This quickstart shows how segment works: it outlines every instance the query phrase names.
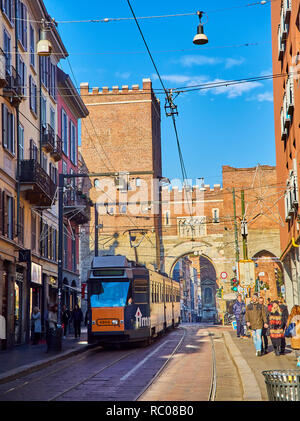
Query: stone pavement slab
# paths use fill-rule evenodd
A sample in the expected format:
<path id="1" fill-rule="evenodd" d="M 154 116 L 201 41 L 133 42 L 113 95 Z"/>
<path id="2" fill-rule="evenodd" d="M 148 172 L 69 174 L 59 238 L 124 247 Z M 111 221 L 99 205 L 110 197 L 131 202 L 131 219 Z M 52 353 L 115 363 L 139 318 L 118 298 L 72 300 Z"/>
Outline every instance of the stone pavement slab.
<path id="1" fill-rule="evenodd" d="M 230 329 L 226 332 L 230 335 L 233 344 L 237 347 L 242 357 L 247 363 L 254 375 L 260 390 L 263 402 L 268 400 L 268 399 L 264 376 L 262 375 L 262 371 L 267 370 L 273 370 L 296 369 L 296 358 L 290 346 L 290 339 L 286 338 L 287 346 L 285 355 L 277 356 L 274 353 L 273 348 L 269 338 L 268 354 L 258 357 L 256 355 L 255 349 L 252 338 L 245 339 L 237 338 L 235 331 Z"/>
<path id="2" fill-rule="evenodd" d="M 197 324 L 184 325 L 187 330 L 187 335 L 180 348 L 161 374 L 139 400 L 142 401 L 208 401 L 211 384 L 212 368 L 212 362 L 211 341 L 206 329 Z"/>
<path id="3" fill-rule="evenodd" d="M 61 360 L 77 353 L 82 352 L 89 348 L 87 341 L 87 330 L 82 328 L 82 334 L 80 339 L 75 339 L 74 336 L 70 335 L 65 339 L 63 339 L 62 348 L 62 352 L 51 352 L 47 353 L 47 346 L 44 340 L 39 345 L 23 345 L 17 346 L 10 350 L 0 351 L 0 382 L 2 383 L 17 377 L 18 375 L 28 373 L 51 364 L 56 361 Z"/>

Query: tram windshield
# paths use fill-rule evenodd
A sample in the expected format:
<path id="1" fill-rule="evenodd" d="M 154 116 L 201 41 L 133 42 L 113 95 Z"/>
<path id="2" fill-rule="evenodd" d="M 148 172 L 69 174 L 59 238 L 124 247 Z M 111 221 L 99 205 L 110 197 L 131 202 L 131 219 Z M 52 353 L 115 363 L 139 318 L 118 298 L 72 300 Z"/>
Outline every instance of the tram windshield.
<path id="1" fill-rule="evenodd" d="M 129 287 L 129 282 L 101 282 L 93 282 L 92 285 L 90 299 L 91 307 L 122 307 L 126 305 Z"/>

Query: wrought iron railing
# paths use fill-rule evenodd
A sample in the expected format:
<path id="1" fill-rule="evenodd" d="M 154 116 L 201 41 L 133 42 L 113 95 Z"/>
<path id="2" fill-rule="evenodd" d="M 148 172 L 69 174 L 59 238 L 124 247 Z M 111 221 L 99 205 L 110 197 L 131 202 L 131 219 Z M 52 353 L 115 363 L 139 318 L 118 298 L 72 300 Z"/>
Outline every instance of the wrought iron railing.
<path id="1" fill-rule="evenodd" d="M 50 177 L 47 173 L 35 159 L 30 159 L 21 161 L 20 176 L 20 182 L 28 184 L 36 184 L 40 191 L 44 192 L 48 197 L 49 199 L 53 200 L 56 190 L 56 184 L 52 181 Z"/>

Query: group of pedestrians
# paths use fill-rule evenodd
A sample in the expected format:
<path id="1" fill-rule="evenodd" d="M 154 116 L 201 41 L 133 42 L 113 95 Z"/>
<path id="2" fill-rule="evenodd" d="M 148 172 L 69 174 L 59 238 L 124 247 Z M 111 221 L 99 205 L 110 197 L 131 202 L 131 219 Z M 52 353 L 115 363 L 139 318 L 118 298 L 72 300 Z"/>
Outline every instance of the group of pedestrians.
<path id="1" fill-rule="evenodd" d="M 63 337 L 66 338 L 69 328 L 70 324 L 73 323 L 74 329 L 74 334 L 75 338 L 80 338 L 81 334 L 81 326 L 83 319 L 83 314 L 78 304 L 77 303 L 74 307 L 73 311 L 71 311 L 64 305 L 62 310 L 61 319 L 62 324 L 63 328 Z M 36 346 L 39 342 L 41 337 L 42 331 L 41 313 L 38 307 L 34 307 L 32 313 L 31 322 L 32 340 L 32 344 Z M 49 306 L 48 313 L 46 320 L 46 329 L 47 331 L 56 329 L 57 323 L 57 314 L 58 308 L 57 303 L 53 305 Z"/>
<path id="2" fill-rule="evenodd" d="M 248 338 L 246 331 L 250 329 L 256 352 L 256 356 L 261 356 L 268 353 L 268 336 L 269 336 L 276 356 L 284 355 L 286 346 L 286 337 L 291 337 L 291 347 L 295 352 L 297 359 L 297 365 L 300 365 L 300 306 L 294 305 L 289 316 L 288 310 L 283 300 L 276 300 L 272 301 L 268 298 L 266 306 L 263 297 L 258 297 L 258 294 L 254 294 L 250 303 L 247 307 L 242 299 L 241 293 L 239 294 L 236 301 L 233 306 L 233 312 L 235 316 L 237 325 L 237 338 Z"/>

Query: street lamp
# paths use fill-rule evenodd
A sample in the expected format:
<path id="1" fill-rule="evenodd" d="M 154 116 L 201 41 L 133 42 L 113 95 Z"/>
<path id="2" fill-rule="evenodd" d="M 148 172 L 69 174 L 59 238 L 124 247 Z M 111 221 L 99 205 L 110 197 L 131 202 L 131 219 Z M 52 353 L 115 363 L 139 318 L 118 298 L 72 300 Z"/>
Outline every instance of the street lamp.
<path id="1" fill-rule="evenodd" d="M 52 47 L 51 43 L 47 38 L 47 32 L 50 32 L 50 29 L 46 27 L 45 21 L 46 20 L 42 19 L 42 27 L 40 35 L 40 39 L 38 43 L 37 44 L 37 55 L 43 57 L 43 56 L 46 57 L 50 56 L 52 52 Z"/>
<path id="2" fill-rule="evenodd" d="M 192 42 L 196 45 L 203 45 L 208 43 L 208 39 L 206 35 L 204 33 L 203 24 L 201 23 L 201 19 L 203 15 L 203 12 L 201 11 L 197 11 L 197 15 L 199 16 L 199 20 L 200 22 L 198 25 L 197 29 L 197 33 L 194 38 Z"/>

